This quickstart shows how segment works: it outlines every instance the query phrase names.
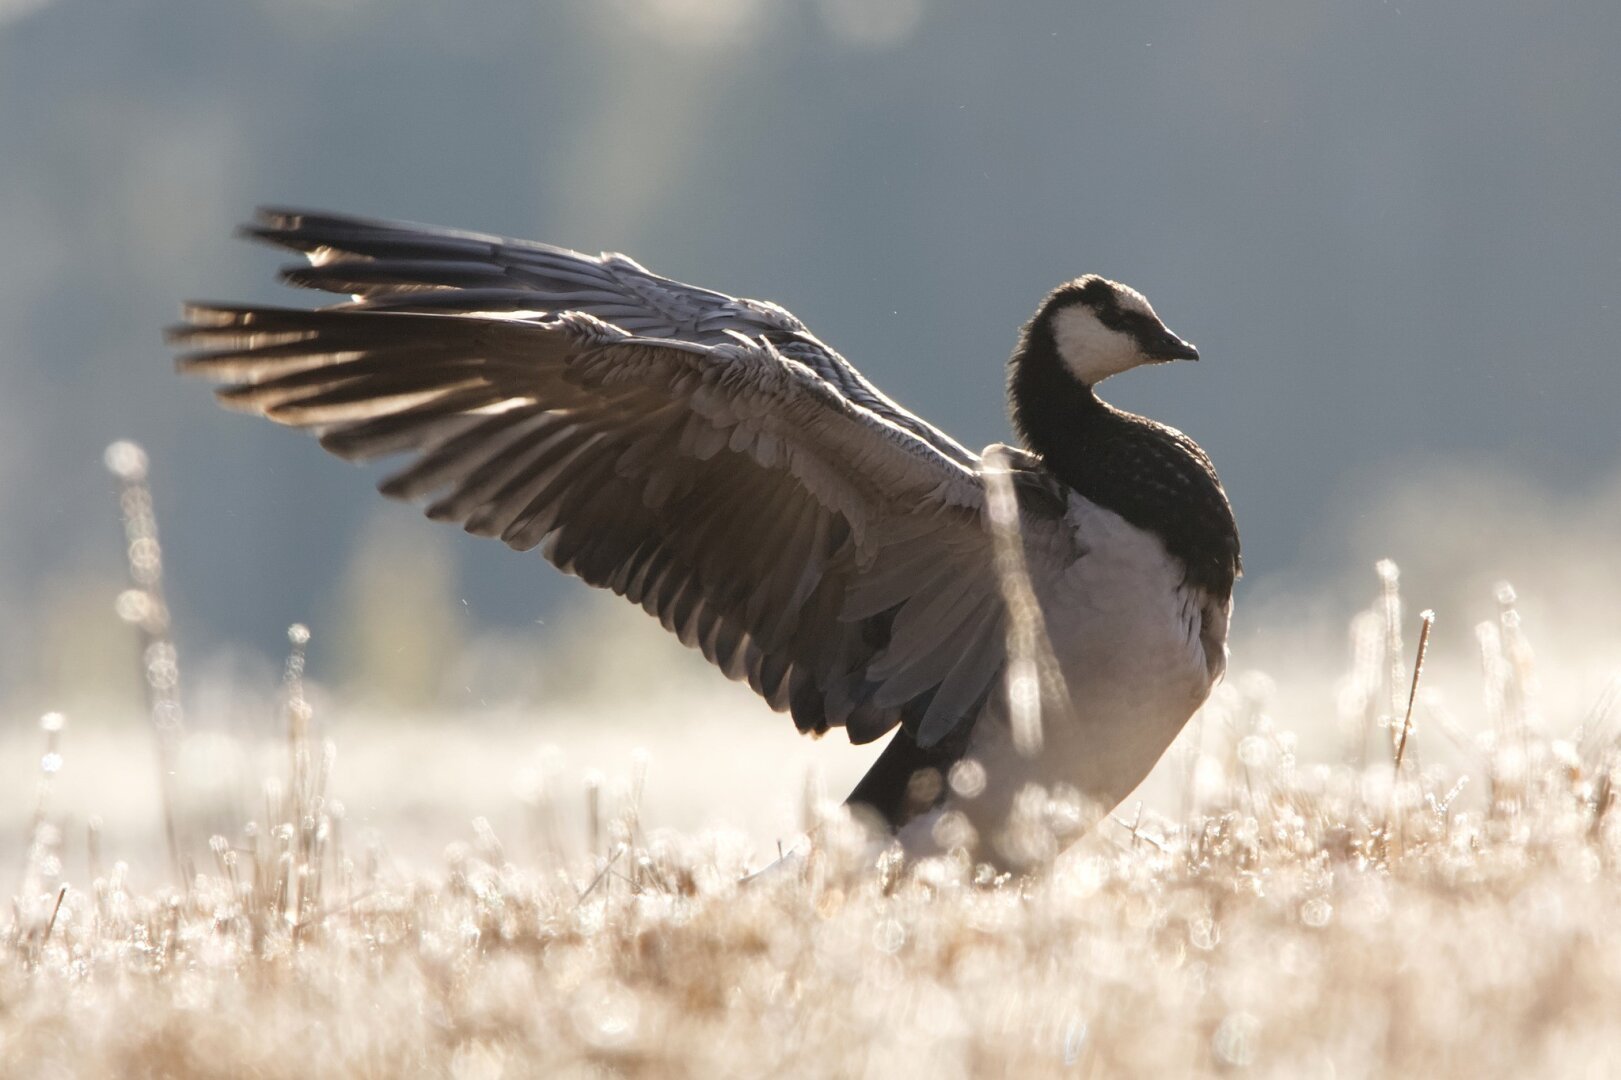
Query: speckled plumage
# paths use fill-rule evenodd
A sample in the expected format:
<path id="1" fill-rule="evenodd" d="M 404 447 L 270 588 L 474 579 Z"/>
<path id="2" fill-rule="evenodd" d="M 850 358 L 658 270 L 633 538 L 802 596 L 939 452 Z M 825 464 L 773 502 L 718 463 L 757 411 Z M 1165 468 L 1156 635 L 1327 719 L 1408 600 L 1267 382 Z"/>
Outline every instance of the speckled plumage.
<path id="1" fill-rule="evenodd" d="M 1218 596 L 1227 597 L 1241 568 L 1239 537 L 1229 503 L 1209 458 L 1193 440 L 1174 428 L 1113 407 L 1099 399 L 1094 388 L 1078 382 L 1060 361 L 1051 330 L 1051 313 L 1064 303 L 1083 303 L 1084 292 L 1066 289 L 1055 292 L 1025 328 L 1009 366 L 1009 409 L 1023 441 L 1067 487 L 1162 538 L 1169 551 L 1186 565 L 1188 581 Z"/>

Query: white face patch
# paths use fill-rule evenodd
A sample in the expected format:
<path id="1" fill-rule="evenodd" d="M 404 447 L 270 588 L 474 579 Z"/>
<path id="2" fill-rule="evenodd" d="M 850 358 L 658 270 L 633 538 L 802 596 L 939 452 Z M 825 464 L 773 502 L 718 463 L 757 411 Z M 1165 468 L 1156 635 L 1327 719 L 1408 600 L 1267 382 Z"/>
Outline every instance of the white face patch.
<path id="1" fill-rule="evenodd" d="M 1133 338 L 1105 326 L 1087 306 L 1076 304 L 1059 310 L 1054 319 L 1053 329 L 1058 357 L 1079 380 L 1088 385 L 1150 361 L 1142 352 Z M 1130 300 L 1122 296 L 1122 306 L 1130 306 Z M 1137 296 L 1146 310 L 1150 311 L 1145 300 Z"/>

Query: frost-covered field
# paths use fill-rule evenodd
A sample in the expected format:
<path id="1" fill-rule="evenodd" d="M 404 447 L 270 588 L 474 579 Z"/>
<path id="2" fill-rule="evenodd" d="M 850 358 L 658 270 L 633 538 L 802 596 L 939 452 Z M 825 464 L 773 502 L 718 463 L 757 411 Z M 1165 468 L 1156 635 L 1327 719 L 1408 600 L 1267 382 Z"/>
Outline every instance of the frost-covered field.
<path id="1" fill-rule="evenodd" d="M 997 878 L 967 856 L 902 866 L 816 792 L 841 795 L 871 755 L 797 740 L 740 694 L 667 692 L 645 711 L 577 702 L 558 715 L 404 717 L 324 699 L 302 679 L 302 641 L 253 741 L 180 713 L 155 550 L 142 547 L 138 512 L 131 531 L 137 587 L 118 606 L 144 639 L 153 723 L 57 722 L 0 739 L 2 837 L 14 856 L 15 903 L 0 918 L 0 1076 L 1161 1076 L 1609 1076 L 1621 1052 L 1621 825 L 1613 790 L 1621 759 L 1614 693 L 1559 693 L 1580 678 L 1532 650 L 1511 592 L 1473 633 L 1474 659 L 1434 657 L 1420 684 L 1405 745 L 1419 617 L 1403 610 L 1390 568 L 1371 608 L 1353 621 L 1343 678 L 1301 669 L 1278 682 L 1235 673 L 1139 793 L 1073 844 L 1080 808 L 1050 792 L 1029 827 L 1066 851 L 1029 879 Z M 745 881 L 807 827 L 809 854 Z"/>
<path id="2" fill-rule="evenodd" d="M 1463 766 L 1415 765 L 1423 729 L 1397 775 L 1370 653 L 1365 764 L 1306 765 L 1250 685 L 1227 687 L 1162 770 L 1164 813 L 1127 805 L 1039 876 L 996 879 L 964 858 L 904 867 L 875 851 L 857 828 L 801 797 L 817 840 L 808 858 L 758 880 L 740 880 L 767 858 L 774 829 L 668 831 L 642 811 L 630 753 L 623 779 L 582 785 L 516 759 L 488 794 L 506 822 L 438 822 L 463 837 L 436 859 L 396 860 L 387 833 L 429 827 L 422 806 L 360 826 L 358 804 L 382 798 L 399 761 L 344 753 L 328 764 L 318 715 L 305 724 L 295 681 L 274 777 L 216 805 L 177 793 L 185 870 L 171 876 L 160 846 L 137 868 L 111 861 L 112 824 L 88 825 L 44 772 L 17 901 L 0 935 L 0 1073 L 7 1075 L 510 1075 L 1199 1075 L 1242 1069 L 1270 1076 L 1459 1075 L 1603 1075 L 1621 1043 L 1621 816 L 1611 812 L 1618 743 L 1599 710 L 1558 740 L 1531 728 L 1521 708 L 1527 671 L 1514 663 L 1512 611 L 1505 611 L 1487 726 L 1457 749 Z M 35 752 L 65 779 L 75 767 L 69 732 L 32 735 Z M 1061 835 L 1075 809 L 1054 799 L 1043 822 Z M 688 800 L 705 804 L 703 772 L 689 778 Z M 199 826 L 236 816 L 209 844 Z M 147 748 L 123 755 L 132 773 L 146 766 Z M 362 725 L 345 737 L 386 739 L 383 729 Z M 345 781 L 349 756 L 367 776 Z"/>

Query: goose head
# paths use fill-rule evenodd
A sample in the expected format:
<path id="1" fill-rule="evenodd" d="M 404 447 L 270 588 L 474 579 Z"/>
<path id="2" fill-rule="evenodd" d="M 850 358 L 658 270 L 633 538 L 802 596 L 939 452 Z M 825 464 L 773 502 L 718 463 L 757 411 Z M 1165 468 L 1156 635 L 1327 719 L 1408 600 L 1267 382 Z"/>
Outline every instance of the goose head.
<path id="1" fill-rule="evenodd" d="M 1058 287 L 1046 297 L 1027 329 L 1028 340 L 1045 339 L 1063 368 L 1084 386 L 1090 387 L 1108 377 L 1141 365 L 1180 360 L 1198 360 L 1198 349 L 1167 328 L 1144 296 L 1133 288 L 1096 275 L 1087 275 Z"/>

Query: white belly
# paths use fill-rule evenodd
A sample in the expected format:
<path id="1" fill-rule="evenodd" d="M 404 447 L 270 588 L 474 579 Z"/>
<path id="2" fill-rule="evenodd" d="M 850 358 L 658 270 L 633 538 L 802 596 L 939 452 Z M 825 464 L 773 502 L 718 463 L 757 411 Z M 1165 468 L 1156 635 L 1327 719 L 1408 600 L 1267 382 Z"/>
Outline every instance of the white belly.
<path id="1" fill-rule="evenodd" d="M 1042 592 L 1048 633 L 1066 682 L 1073 715 L 1044 717 L 1044 735 L 1048 748 L 1040 757 L 1048 774 L 1112 805 L 1139 783 L 1208 694 L 1213 680 L 1201 635 L 1201 596 L 1183 584 L 1184 568 L 1167 554 L 1159 539 L 1085 500 L 1072 499 L 1069 518 L 1087 552 Z"/>
<path id="2" fill-rule="evenodd" d="M 1102 810 L 1110 809 L 1138 785 L 1203 701 L 1225 664 L 1226 611 L 1183 583 L 1183 567 L 1168 555 L 1159 539 L 1088 501 L 1072 496 L 1067 518 L 1085 553 L 1070 565 L 1045 569 L 1032 558 L 1032 586 L 1042 602 L 1048 638 L 1067 687 L 1070 710 L 1043 709 L 1040 752 L 1028 756 L 1016 749 L 1007 718 L 1006 693 L 995 694 L 973 730 L 967 755 L 984 767 L 988 781 L 984 792 L 969 800 L 953 796 L 937 810 L 901 830 L 906 848 L 922 853 L 934 847 L 930 831 L 941 812 L 964 813 L 983 840 L 995 840 L 1020 790 L 1034 784 L 1049 791 L 1073 788 Z M 1201 635 L 1201 628 L 1211 619 L 1220 622 Z"/>

